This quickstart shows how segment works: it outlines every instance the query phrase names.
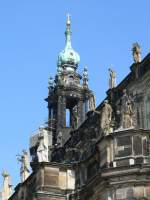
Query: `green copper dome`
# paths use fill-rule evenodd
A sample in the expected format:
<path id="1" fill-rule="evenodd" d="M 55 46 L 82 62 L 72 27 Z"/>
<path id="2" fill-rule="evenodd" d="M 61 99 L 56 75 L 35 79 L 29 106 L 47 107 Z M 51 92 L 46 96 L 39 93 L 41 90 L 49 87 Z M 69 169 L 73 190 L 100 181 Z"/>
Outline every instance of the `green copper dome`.
<path id="1" fill-rule="evenodd" d="M 66 26 L 65 37 L 66 35 L 66 42 L 64 50 L 59 53 L 58 60 L 58 66 L 63 66 L 61 67 L 65 66 L 64 67 L 66 66 L 66 70 L 72 71 L 72 70 L 76 69 L 80 61 L 80 57 L 78 53 L 72 48 L 71 43 L 71 31 L 70 29 L 71 23 L 69 15 L 68 16 Z"/>

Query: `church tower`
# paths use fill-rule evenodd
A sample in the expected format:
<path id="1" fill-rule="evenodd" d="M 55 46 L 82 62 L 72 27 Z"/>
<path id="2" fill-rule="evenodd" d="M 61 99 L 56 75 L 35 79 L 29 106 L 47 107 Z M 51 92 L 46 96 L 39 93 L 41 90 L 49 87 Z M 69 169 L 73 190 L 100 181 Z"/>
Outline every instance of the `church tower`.
<path id="1" fill-rule="evenodd" d="M 94 96 L 92 92 L 88 87 L 88 72 L 86 66 L 83 71 L 83 76 L 77 73 L 77 69 L 80 61 L 80 57 L 78 53 L 72 48 L 71 39 L 71 26 L 70 15 L 67 16 L 65 36 L 66 37 L 65 48 L 59 54 L 57 64 L 57 73 L 54 80 L 51 77 L 49 80 L 49 93 L 47 98 L 49 114 L 48 119 L 48 126 L 52 132 L 53 138 L 53 145 L 57 144 L 57 139 L 58 135 L 62 135 L 62 145 L 69 137 L 69 132 L 72 130 L 77 129 L 84 120 L 89 109 L 94 109 L 95 103 Z"/>
<path id="2" fill-rule="evenodd" d="M 115 82 L 116 73 L 110 69 L 110 87 L 105 98 L 96 109 L 94 96 L 88 85 L 88 69 L 84 66 L 83 75 L 78 74 L 77 69 L 80 62 L 80 57 L 76 51 L 72 48 L 71 41 L 71 23 L 69 15 L 67 18 L 65 35 L 66 41 L 64 50 L 59 53 L 57 64 L 57 73 L 54 79 L 49 78 L 49 93 L 46 99 L 48 106 L 49 115 L 47 124 L 40 127 L 38 131 L 30 137 L 30 152 L 32 173 L 29 175 L 29 158 L 27 152 L 23 151 L 23 155 L 18 155 L 18 160 L 21 164 L 20 170 L 21 182 L 15 187 L 13 195 L 9 198 L 12 191 L 9 176 L 5 171 L 2 175 L 4 179 L 2 194 L 3 200 L 94 200 L 98 199 L 105 200 L 150 200 L 150 116 L 150 53 L 141 61 L 141 51 L 139 45 L 135 44 L 133 50 L 134 63 L 131 66 L 131 72 L 116 87 Z"/>

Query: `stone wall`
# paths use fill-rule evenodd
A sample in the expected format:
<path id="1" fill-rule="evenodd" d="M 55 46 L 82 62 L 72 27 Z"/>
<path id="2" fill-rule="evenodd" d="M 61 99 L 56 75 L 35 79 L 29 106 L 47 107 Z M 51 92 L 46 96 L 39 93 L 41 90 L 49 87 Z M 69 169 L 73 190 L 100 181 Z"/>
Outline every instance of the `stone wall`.
<path id="1" fill-rule="evenodd" d="M 38 170 L 34 169 L 35 172 L 32 174 L 30 176 L 24 183 L 20 184 L 16 187 L 15 192 L 9 200 L 58 200 L 56 199 L 63 200 L 64 200 L 68 197 L 66 196 L 72 193 L 72 192 L 75 188 L 75 175 L 74 170 L 73 170 L 69 167 L 57 165 L 53 164 L 52 166 L 50 163 L 44 163 L 40 164 L 37 164 L 37 169 Z"/>

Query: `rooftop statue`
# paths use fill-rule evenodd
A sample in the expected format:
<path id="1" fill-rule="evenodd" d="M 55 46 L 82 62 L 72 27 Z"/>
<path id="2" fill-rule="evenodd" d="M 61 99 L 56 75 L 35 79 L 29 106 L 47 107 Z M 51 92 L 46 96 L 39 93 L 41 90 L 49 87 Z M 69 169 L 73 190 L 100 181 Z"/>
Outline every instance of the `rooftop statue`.
<path id="1" fill-rule="evenodd" d="M 133 120 L 134 114 L 132 106 L 132 102 L 131 98 L 127 93 L 126 89 L 123 90 L 123 95 L 121 99 L 121 108 L 120 113 L 121 111 L 121 128 L 125 128 L 124 129 L 128 128 L 132 128 L 133 126 Z"/>
<path id="2" fill-rule="evenodd" d="M 12 188 L 10 175 L 6 172 L 8 171 L 3 171 L 2 175 L 3 177 L 3 188 L 1 194 L 1 196 L 2 200 L 8 200 L 12 193 Z"/>
<path id="3" fill-rule="evenodd" d="M 138 43 L 134 43 L 132 49 L 132 53 L 134 62 L 137 63 L 141 62 L 141 48 L 139 44 Z"/>
<path id="4" fill-rule="evenodd" d="M 103 104 L 103 106 L 101 110 L 102 111 L 98 111 L 94 110 L 94 112 L 100 115 L 100 120 L 99 124 L 100 122 L 100 127 L 105 135 L 106 135 L 112 132 L 113 131 L 112 126 L 112 111 L 113 111 L 111 106 L 108 102 L 108 100 L 105 100 Z"/>
<path id="5" fill-rule="evenodd" d="M 109 69 L 109 89 L 111 89 L 115 87 L 116 87 L 116 72 L 114 71 L 110 68 Z"/>
<path id="6" fill-rule="evenodd" d="M 50 161 L 48 159 L 48 139 L 47 132 L 44 132 L 43 128 L 40 127 L 39 130 L 39 138 L 38 136 L 39 144 L 37 150 L 38 162 L 46 162 Z"/>
<path id="7" fill-rule="evenodd" d="M 27 151 L 23 150 L 22 153 L 23 151 L 22 155 L 17 155 L 17 160 L 21 163 L 20 172 L 21 182 L 23 182 L 27 179 L 30 174 L 30 165 L 29 156 Z"/>

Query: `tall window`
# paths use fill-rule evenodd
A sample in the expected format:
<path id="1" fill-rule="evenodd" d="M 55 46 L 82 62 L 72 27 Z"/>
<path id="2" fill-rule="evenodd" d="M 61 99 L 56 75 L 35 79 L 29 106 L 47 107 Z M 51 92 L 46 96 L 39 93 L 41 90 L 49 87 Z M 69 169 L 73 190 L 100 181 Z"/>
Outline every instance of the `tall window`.
<path id="1" fill-rule="evenodd" d="M 66 127 L 70 127 L 70 110 L 68 109 L 66 109 Z"/>

